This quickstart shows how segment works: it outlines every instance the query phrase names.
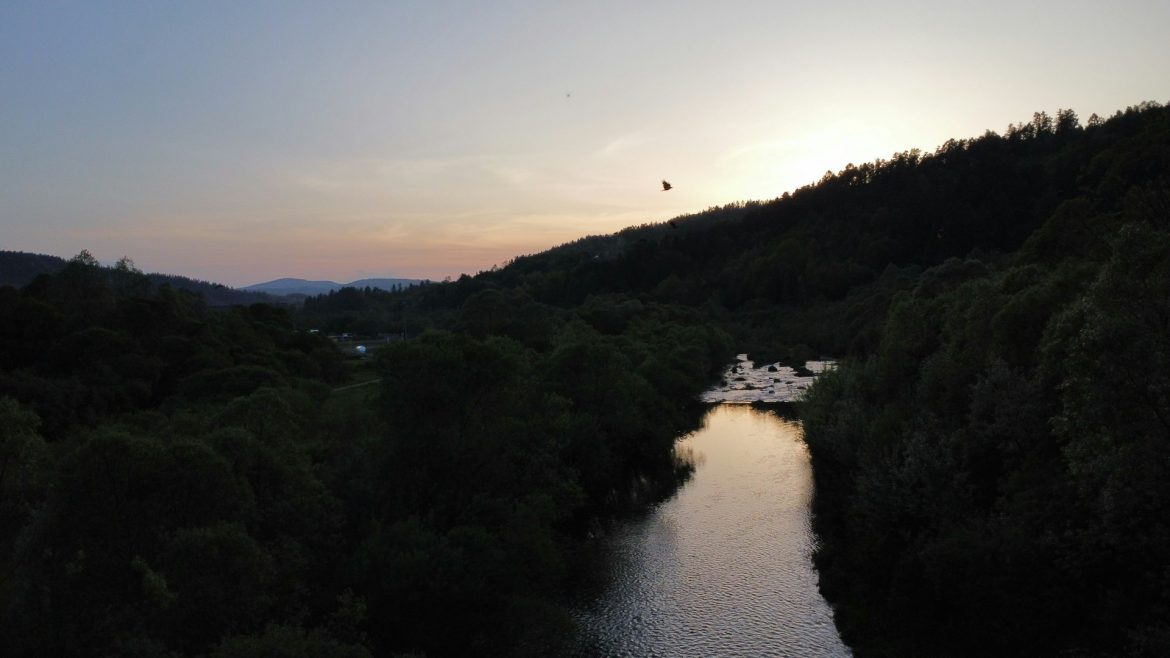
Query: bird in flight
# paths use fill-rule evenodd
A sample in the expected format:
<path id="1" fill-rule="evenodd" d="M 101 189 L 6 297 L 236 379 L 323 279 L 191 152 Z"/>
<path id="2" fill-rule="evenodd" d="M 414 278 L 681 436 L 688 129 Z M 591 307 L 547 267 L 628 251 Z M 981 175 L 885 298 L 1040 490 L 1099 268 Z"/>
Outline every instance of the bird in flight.
<path id="1" fill-rule="evenodd" d="M 672 185 L 664 179 L 662 182 L 663 190 L 661 191 L 668 191 L 672 189 Z"/>

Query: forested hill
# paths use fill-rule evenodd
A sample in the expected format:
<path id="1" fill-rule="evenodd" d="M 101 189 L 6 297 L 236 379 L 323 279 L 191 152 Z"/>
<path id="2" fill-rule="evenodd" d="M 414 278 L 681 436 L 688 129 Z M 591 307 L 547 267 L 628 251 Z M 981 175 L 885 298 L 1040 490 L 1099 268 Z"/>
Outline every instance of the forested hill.
<path id="1" fill-rule="evenodd" d="M 38 275 L 57 272 L 64 268 L 67 261 L 59 257 L 48 255 L 10 251 L 0 251 L 0 286 L 6 285 L 20 287 L 30 282 Z"/>
<path id="2" fill-rule="evenodd" d="M 1032 214 L 1002 228 L 1015 236 L 1002 254 L 971 252 L 926 270 L 887 305 L 874 344 L 815 387 L 804 416 L 816 476 L 821 588 L 837 608 L 839 627 L 858 655 L 1069 656 L 1170 656 L 1170 650 L 1170 358 L 1170 111 L 1148 107 L 1076 133 L 1038 160 L 1037 176 L 1024 181 L 1038 190 Z M 1030 139 L 1061 141 L 1059 133 Z M 995 186 L 978 192 L 996 196 Z"/>
<path id="3" fill-rule="evenodd" d="M 1064 205 L 1084 202 L 1111 227 L 1129 189 L 1147 185 L 1164 175 L 1162 144 L 1167 110 L 1152 102 L 1120 112 L 1105 122 L 1094 115 L 1083 125 L 1072 111 L 1035 115 L 1031 121 L 973 139 L 950 140 L 932 153 L 910 152 L 825 174 L 821 181 L 771 201 L 735 203 L 664 223 L 633 227 L 611 236 L 593 236 L 535 255 L 519 257 L 503 267 L 399 296 L 375 293 L 363 299 L 310 300 L 304 309 L 310 324 L 344 313 L 350 322 L 396 330 L 419 328 L 455 317 L 471 296 L 494 289 L 554 306 L 591 308 L 598 323 L 620 324 L 624 301 L 673 303 L 693 307 L 731 327 L 743 345 L 774 352 L 801 345 L 832 355 L 865 354 L 876 348 L 884 312 L 896 292 L 911 288 L 923 271 L 954 257 L 1000 264 L 1039 232 L 1029 249 L 1056 258 L 1086 230 L 1101 238 L 1107 225 L 1083 226 L 1084 216 Z M 492 302 L 486 297 L 473 303 L 485 314 Z"/>
<path id="4" fill-rule="evenodd" d="M 843 357 L 841 369 L 818 384 L 804 412 L 816 477 L 817 562 L 823 591 L 836 608 L 839 627 L 859 656 L 1170 655 L 1170 378 L 1170 109 L 1147 102 L 1104 120 L 1063 111 L 973 139 L 949 141 L 932 153 L 910 152 L 843 170 L 772 202 L 735 204 L 663 223 L 585 239 L 470 277 L 401 293 L 322 298 L 306 302 L 303 321 L 365 322 L 392 332 L 444 325 L 475 336 L 533 337 L 537 309 L 565 308 L 604 335 L 628 332 L 655 306 L 683 308 L 732 332 L 738 346 L 794 359 L 818 353 Z"/>

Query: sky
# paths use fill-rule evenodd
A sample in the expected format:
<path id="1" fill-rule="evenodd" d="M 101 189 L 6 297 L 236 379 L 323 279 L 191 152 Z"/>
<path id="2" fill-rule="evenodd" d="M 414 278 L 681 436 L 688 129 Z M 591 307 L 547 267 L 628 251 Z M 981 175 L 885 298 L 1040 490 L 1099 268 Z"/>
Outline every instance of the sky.
<path id="1" fill-rule="evenodd" d="M 1063 108 L 1104 117 L 1143 101 L 1170 102 L 1170 2 L 1147 0 L 1094 1 L 765 1 L 397 2 L 0 0 L 0 249 L 72 256 L 85 248 L 105 264 L 127 255 L 143 270 L 178 274 L 240 286 L 286 276 L 347 281 L 376 275 L 439 279 L 478 271 L 588 235 L 598 235 L 736 201 L 772 199 L 842 168 L 914 148 L 931 151 L 950 138 L 972 137 Z"/>

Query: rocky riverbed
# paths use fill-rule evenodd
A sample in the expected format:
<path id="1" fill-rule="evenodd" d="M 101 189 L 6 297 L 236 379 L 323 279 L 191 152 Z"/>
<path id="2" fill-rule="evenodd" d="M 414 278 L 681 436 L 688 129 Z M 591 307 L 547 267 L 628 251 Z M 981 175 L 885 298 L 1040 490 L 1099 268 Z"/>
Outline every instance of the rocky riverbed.
<path id="1" fill-rule="evenodd" d="M 836 366 L 833 360 L 808 361 L 800 372 L 793 368 L 775 363 L 757 365 L 744 354 L 739 354 L 735 363 L 728 367 L 720 383 L 703 393 L 700 399 L 705 402 L 716 403 L 791 402 L 800 400 L 819 374 Z"/>

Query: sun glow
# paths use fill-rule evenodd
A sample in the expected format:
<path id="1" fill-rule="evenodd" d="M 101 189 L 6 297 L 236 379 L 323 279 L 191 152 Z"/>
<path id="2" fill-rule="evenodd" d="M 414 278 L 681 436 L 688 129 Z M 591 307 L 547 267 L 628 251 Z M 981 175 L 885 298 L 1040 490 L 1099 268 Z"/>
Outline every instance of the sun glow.
<path id="1" fill-rule="evenodd" d="M 896 137 L 874 125 L 865 125 L 854 122 L 838 122 L 793 138 L 756 142 L 743 145 L 727 153 L 717 164 L 721 182 L 718 189 L 722 196 L 729 199 L 769 199 L 819 181 L 828 170 L 835 173 L 851 163 L 856 165 L 882 158 L 887 158 L 902 147 Z"/>

